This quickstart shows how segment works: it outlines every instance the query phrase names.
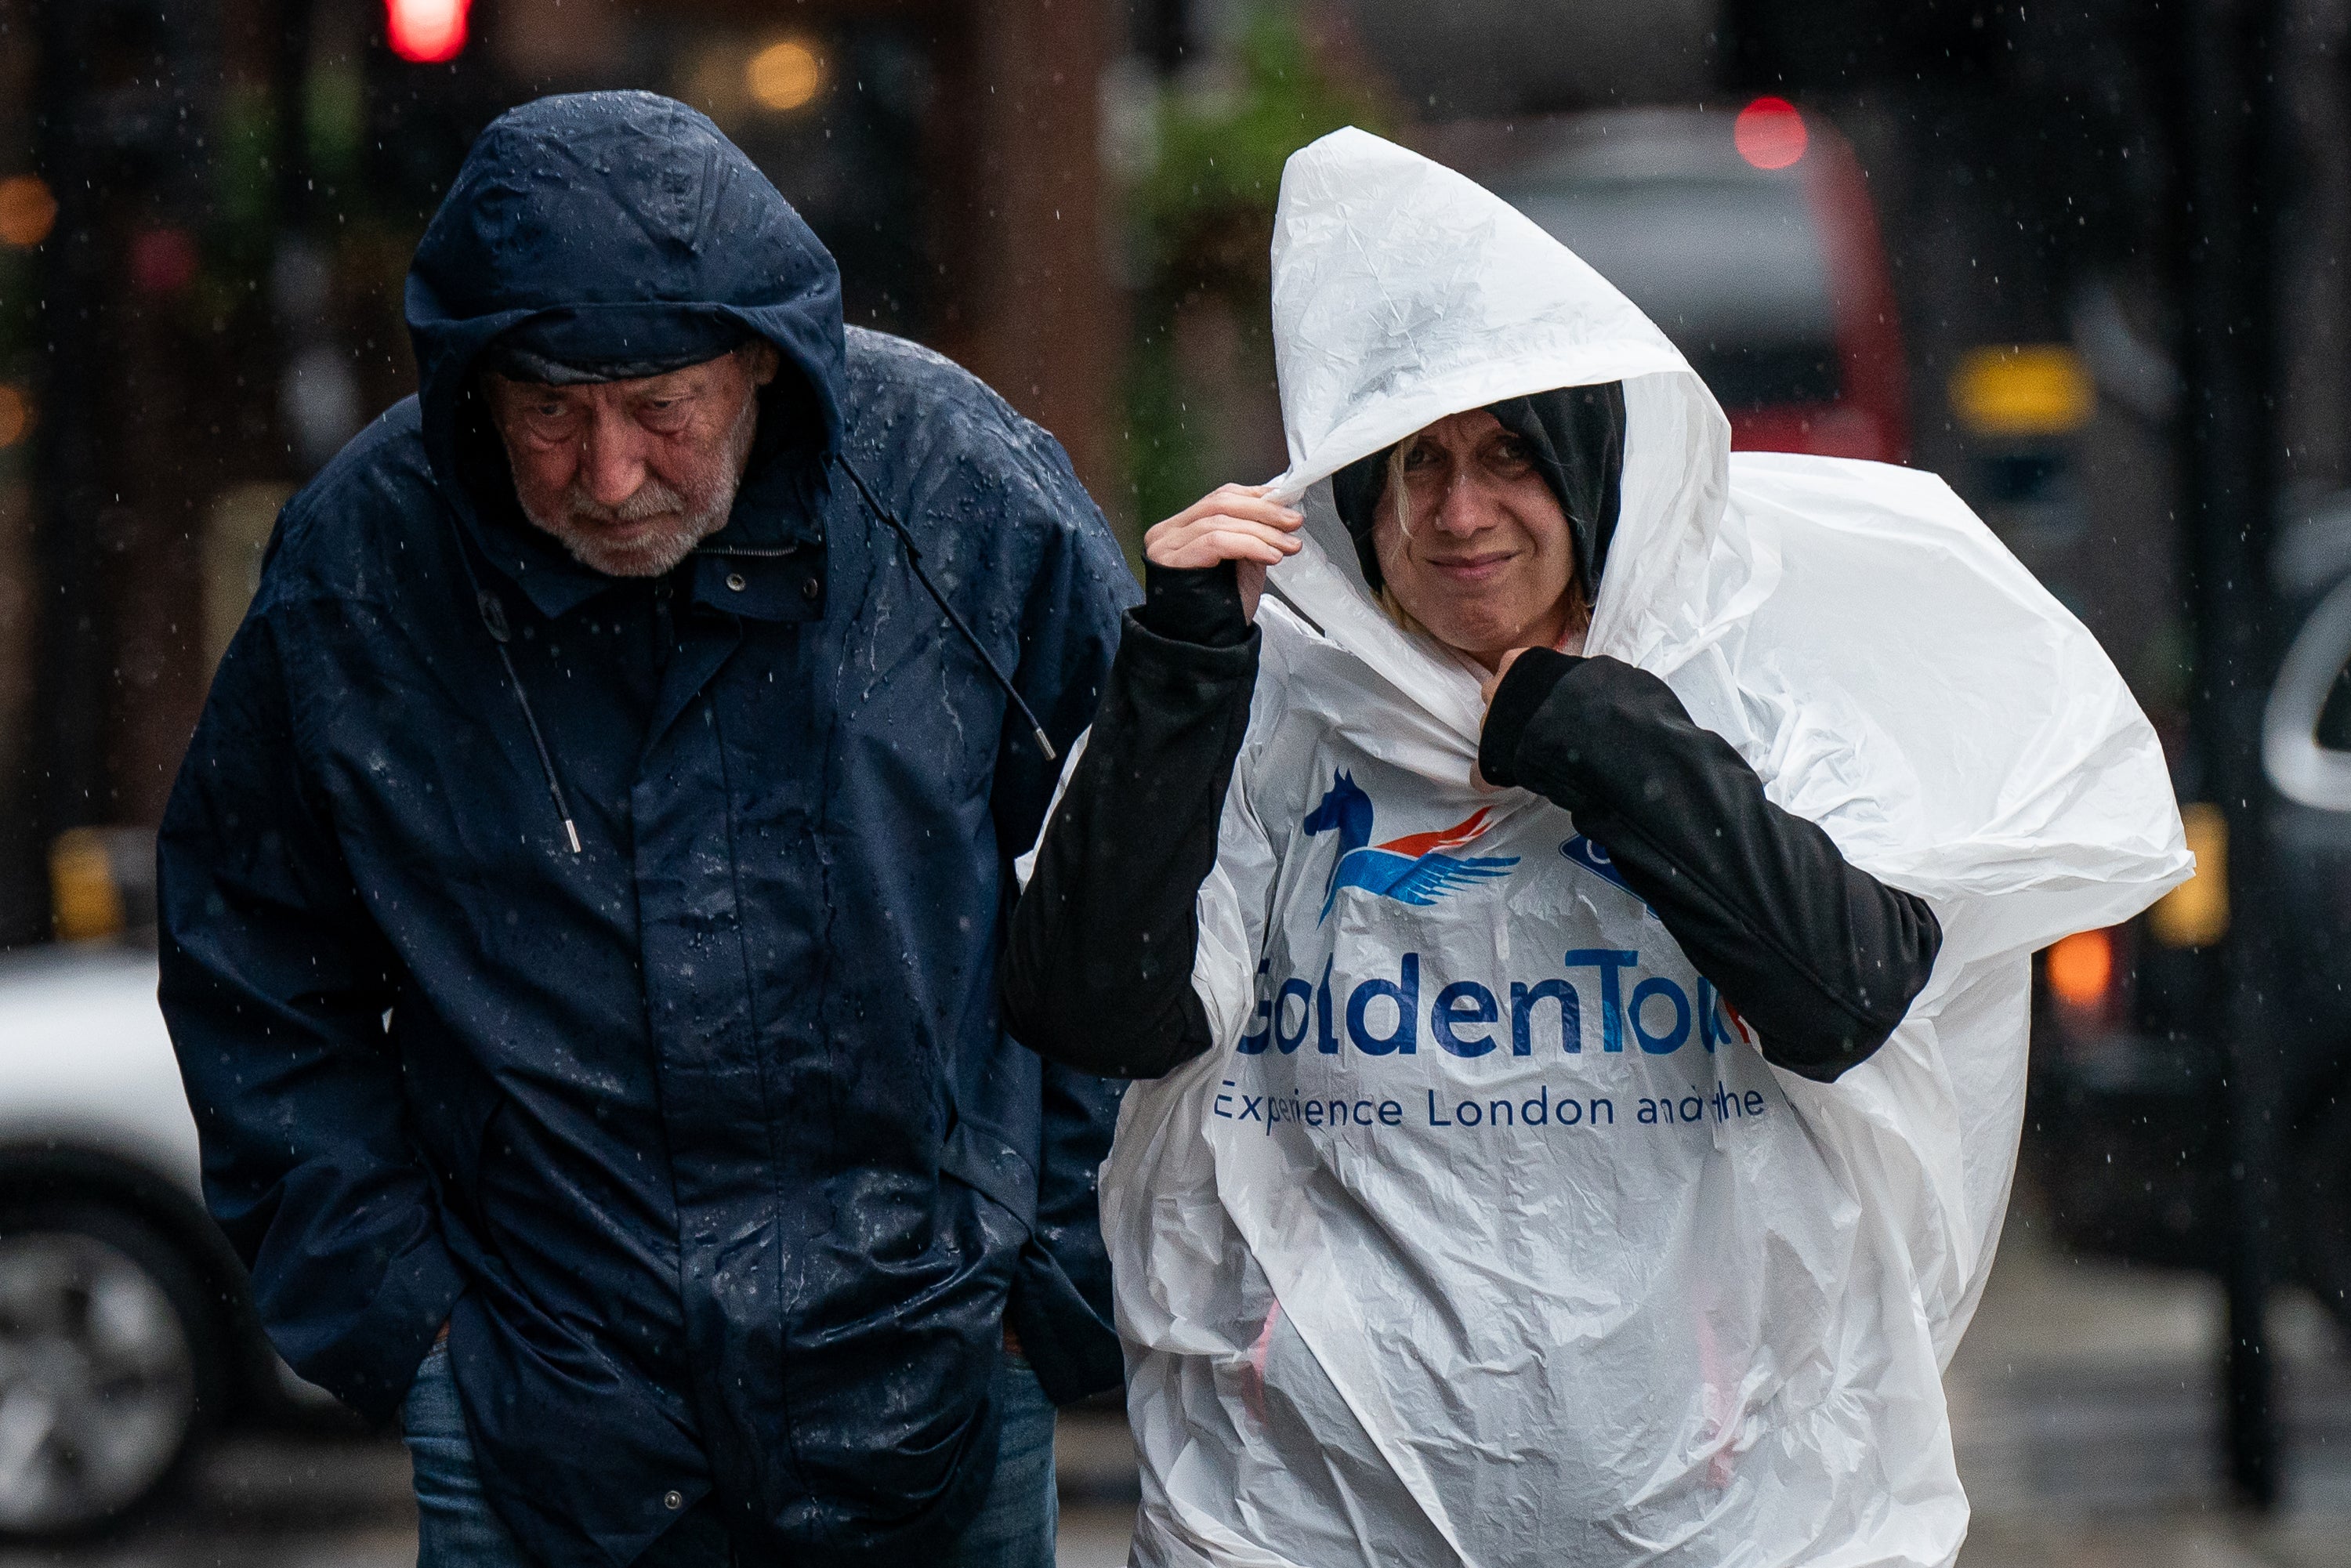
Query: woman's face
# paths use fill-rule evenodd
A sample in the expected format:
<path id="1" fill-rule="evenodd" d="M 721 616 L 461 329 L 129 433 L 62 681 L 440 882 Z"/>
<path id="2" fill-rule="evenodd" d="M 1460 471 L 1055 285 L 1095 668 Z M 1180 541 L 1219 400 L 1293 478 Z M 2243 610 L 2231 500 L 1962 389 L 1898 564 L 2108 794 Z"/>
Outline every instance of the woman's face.
<path id="1" fill-rule="evenodd" d="M 1397 519 L 1393 477 L 1378 506 L 1373 540 L 1382 572 L 1399 606 L 1437 638 L 1490 668 L 1511 648 L 1556 645 L 1571 629 L 1574 552 L 1570 524 L 1523 443 L 1487 411 L 1478 410 L 1449 416 L 1419 432 L 1407 444 L 1401 475 L 1411 518 L 1408 529 Z"/>

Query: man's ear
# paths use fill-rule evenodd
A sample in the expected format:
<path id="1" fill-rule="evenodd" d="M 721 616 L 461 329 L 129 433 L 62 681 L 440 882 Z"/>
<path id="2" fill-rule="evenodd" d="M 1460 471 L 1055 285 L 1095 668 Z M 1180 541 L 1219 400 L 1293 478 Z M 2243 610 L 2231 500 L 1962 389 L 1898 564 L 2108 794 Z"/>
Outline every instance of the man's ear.
<path id="1" fill-rule="evenodd" d="M 773 343 L 766 339 L 756 339 L 745 346 L 747 369 L 753 387 L 763 387 L 773 382 L 780 370 L 780 354 Z"/>

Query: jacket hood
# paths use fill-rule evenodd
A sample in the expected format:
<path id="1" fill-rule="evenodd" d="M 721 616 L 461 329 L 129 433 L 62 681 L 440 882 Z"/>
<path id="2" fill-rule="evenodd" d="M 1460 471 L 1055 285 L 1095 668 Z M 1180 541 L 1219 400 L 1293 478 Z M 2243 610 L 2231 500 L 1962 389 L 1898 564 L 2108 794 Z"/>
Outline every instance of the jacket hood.
<path id="1" fill-rule="evenodd" d="M 455 495 L 475 493 L 483 478 L 468 440 L 481 423 L 468 404 L 474 371 L 486 350 L 509 332 L 557 360 L 661 362 L 699 344 L 715 354 L 737 337 L 754 333 L 777 346 L 786 368 L 763 397 L 762 455 L 786 444 L 826 452 L 838 444 L 842 422 L 845 341 L 837 266 L 828 251 L 772 183 L 699 111 L 642 90 L 546 97 L 499 117 L 478 138 L 420 243 L 405 287 L 405 312 L 418 361 L 423 436 L 436 473 Z"/>
<path id="2" fill-rule="evenodd" d="M 1401 632 L 1377 607 L 1326 480 L 1444 416 L 1572 387 L 1623 383 L 1623 447 L 1618 505 L 1585 648 L 1633 661 L 1711 608 L 1687 591 L 1721 524 L 1728 490 L 1729 426 L 1714 398 L 1664 333 L 1605 278 L 1507 203 L 1455 171 L 1353 127 L 1323 137 L 1290 158 L 1280 191 L 1272 249 L 1272 325 L 1290 466 L 1270 483 L 1277 498 L 1303 502 L 1308 548 L 1272 570 L 1272 585 L 1322 634 L 1356 653 L 1453 732 L 1453 744 L 1473 752 L 1483 707 L 1467 663 L 1423 634 Z M 1578 548 L 1596 573 L 1598 538 L 1584 537 Z"/>

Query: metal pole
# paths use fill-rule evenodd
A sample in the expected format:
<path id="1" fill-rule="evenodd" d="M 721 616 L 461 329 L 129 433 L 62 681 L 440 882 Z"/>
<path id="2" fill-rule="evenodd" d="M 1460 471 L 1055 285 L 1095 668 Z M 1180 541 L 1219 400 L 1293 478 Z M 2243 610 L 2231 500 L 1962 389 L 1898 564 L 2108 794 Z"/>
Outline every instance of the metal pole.
<path id="1" fill-rule="evenodd" d="M 2277 1501 L 2281 1480 L 2273 1362 L 2264 1317 L 2277 1252 L 2275 955 L 2266 899 L 2265 784 L 2261 772 L 2259 730 L 2262 701 L 2275 664 L 2267 565 L 2277 486 L 2273 256 L 2279 144 L 2270 53 L 2279 27 L 2278 0 L 2187 0 L 2182 37 L 2184 248 L 2182 362 L 2187 382 L 2183 488 L 2198 664 L 2195 717 L 2207 797 L 2220 805 L 2229 821 L 2231 924 L 2222 954 L 2223 992 L 2215 1014 L 2225 1045 L 2229 1209 L 2223 1390 L 2227 1472 L 2242 1500 L 2264 1510 Z"/>

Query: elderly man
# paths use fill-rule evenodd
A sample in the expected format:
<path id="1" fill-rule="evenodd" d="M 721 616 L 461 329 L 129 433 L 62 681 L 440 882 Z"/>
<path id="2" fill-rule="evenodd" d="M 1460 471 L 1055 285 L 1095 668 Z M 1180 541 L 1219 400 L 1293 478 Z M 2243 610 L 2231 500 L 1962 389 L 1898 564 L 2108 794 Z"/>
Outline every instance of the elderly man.
<path id="1" fill-rule="evenodd" d="M 835 263 L 770 183 L 699 113 L 628 92 L 545 99 L 504 116 L 477 142 L 418 249 L 406 296 L 422 388 L 355 440 L 284 512 L 253 610 L 221 669 L 163 826 L 163 999 L 203 1135 L 212 1207 L 251 1266 L 262 1314 L 288 1362 L 370 1416 L 402 1416 L 415 1461 L 424 1563 L 617 1567 L 632 1563 L 1050 1563 L 1053 1531 L 1051 1406 L 1118 1381 L 1092 1185 L 1115 1104 L 1104 1089 L 1008 1044 L 993 1000 L 1009 857 L 1033 840 L 1064 747 L 1089 722 L 1133 580 L 1058 444 L 953 364 L 902 340 L 843 327 Z"/>

